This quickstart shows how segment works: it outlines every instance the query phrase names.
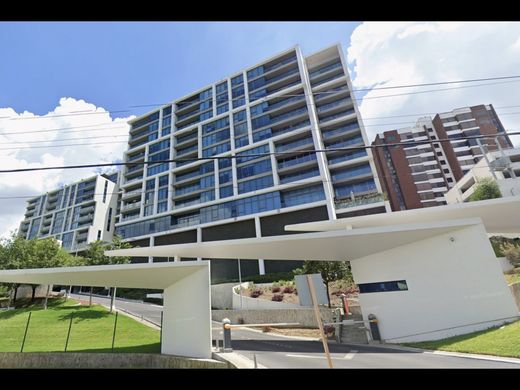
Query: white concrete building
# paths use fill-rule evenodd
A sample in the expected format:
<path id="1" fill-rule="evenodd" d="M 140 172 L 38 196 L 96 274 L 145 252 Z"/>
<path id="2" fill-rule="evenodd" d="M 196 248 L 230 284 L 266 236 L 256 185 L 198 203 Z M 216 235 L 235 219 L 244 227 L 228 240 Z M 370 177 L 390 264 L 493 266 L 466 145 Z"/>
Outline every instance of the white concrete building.
<path id="1" fill-rule="evenodd" d="M 27 239 L 53 237 L 62 242 L 63 248 L 70 252 L 77 252 L 83 250 L 91 242 L 98 240 L 112 242 L 115 226 L 115 218 L 118 206 L 118 172 L 98 175 L 62 187 L 36 197 L 29 199 L 25 215 L 25 219 L 21 222 L 18 234 Z"/>
<path id="2" fill-rule="evenodd" d="M 305 57 L 298 45 L 294 47 L 193 92 L 131 121 L 130 135 L 124 161 L 132 163 L 123 169 L 121 214 L 116 226 L 117 233 L 132 244 L 144 247 L 283 234 L 284 224 L 321 220 L 330 220 L 350 216 L 384 212 L 390 209 L 382 194 L 380 184 L 377 178 L 371 150 L 360 149 L 347 152 L 310 153 L 309 151 L 368 145 L 368 141 L 355 99 L 351 95 L 352 86 L 341 45 L 335 45 Z M 287 271 L 291 263 L 264 261 L 260 258 L 257 262 L 250 261 L 244 264 L 243 275 Z M 237 278 L 237 265 L 216 260 L 211 269 L 213 279 Z M 149 258 L 143 257 L 133 261 L 167 261 L 166 257 Z M 142 161 L 159 161 L 143 167 Z M 198 160 L 206 157 L 220 157 L 213 160 Z M 163 162 L 171 159 L 178 159 L 174 162 Z"/>
<path id="3" fill-rule="evenodd" d="M 496 182 L 503 197 L 520 196 L 520 148 L 508 149 L 489 153 L 481 160 L 456 183 L 453 188 L 446 193 L 445 197 L 448 204 L 464 202 L 467 202 L 473 193 L 480 179 L 489 178 Z"/>

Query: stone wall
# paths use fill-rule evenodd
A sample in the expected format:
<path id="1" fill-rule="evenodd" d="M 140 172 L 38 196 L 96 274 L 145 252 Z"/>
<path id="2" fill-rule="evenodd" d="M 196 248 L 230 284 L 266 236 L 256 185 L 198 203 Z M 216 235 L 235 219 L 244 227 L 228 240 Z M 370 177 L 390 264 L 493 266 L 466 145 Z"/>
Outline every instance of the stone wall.
<path id="1" fill-rule="evenodd" d="M 212 310 L 212 320 L 221 322 L 225 318 L 229 318 L 232 324 L 239 324 L 241 318 L 244 324 L 265 323 L 300 323 L 299 327 L 310 328 L 317 328 L 318 326 L 315 317 L 314 310 L 310 308 L 301 309 L 287 309 L 281 310 L 277 309 L 255 310 Z M 333 310 L 325 307 L 320 307 L 322 322 L 333 322 Z"/>

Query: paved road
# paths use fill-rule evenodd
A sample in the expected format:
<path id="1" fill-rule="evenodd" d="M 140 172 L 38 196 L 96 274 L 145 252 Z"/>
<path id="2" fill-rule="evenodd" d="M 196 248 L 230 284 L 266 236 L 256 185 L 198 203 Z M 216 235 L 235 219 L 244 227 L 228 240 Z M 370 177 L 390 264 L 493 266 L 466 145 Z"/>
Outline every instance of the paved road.
<path id="1" fill-rule="evenodd" d="M 334 367 L 341 368 L 515 368 L 520 369 L 520 364 L 449 356 L 430 353 L 415 352 L 372 346 L 328 343 Z M 232 347 L 234 351 L 252 360 L 255 354 L 258 363 L 269 368 L 328 368 L 327 361 L 324 356 L 322 343 L 317 341 L 290 339 L 285 337 L 244 329 L 232 329 Z M 162 310 L 162 306 L 145 303 L 130 302 L 117 299 L 115 307 L 129 311 L 159 325 Z M 218 322 L 213 322 L 213 340 L 222 340 L 222 328 Z M 109 306 L 110 298 L 93 297 L 94 302 Z M 88 295 L 71 294 L 73 298 L 88 300 Z"/>

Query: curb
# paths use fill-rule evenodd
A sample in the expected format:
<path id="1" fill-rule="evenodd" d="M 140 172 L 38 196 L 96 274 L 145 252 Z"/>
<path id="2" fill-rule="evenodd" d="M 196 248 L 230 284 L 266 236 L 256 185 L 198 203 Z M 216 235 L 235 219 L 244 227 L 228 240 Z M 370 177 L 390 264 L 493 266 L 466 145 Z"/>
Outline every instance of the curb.
<path id="1" fill-rule="evenodd" d="M 254 361 L 238 353 L 233 351 L 234 352 L 212 352 L 212 358 L 216 360 L 225 362 L 237 369 L 254 369 Z M 257 368 L 265 369 L 266 367 L 260 364 L 257 364 Z"/>
<path id="2" fill-rule="evenodd" d="M 516 358 L 506 357 L 502 357 L 491 355 L 476 354 L 456 352 L 445 351 L 437 350 L 433 350 L 418 348 L 402 346 L 398 345 L 378 344 L 372 344 L 371 347 L 391 349 L 407 351 L 414 352 L 425 353 L 448 356 L 482 360 L 486 360 L 500 362 L 511 363 L 520 365 L 520 359 Z M 347 343 L 350 344 L 355 344 L 353 343 Z"/>

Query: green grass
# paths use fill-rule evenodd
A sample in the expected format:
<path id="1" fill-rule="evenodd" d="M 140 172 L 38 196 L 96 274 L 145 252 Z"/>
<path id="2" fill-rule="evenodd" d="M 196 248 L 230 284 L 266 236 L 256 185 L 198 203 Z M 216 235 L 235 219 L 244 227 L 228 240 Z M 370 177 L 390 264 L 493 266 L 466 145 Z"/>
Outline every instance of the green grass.
<path id="1" fill-rule="evenodd" d="M 65 346 L 71 315 L 73 315 L 71 331 L 67 351 L 96 352 L 111 352 L 115 315 L 100 305 L 86 306 L 73 306 L 78 303 L 70 299 L 66 303 L 63 299 L 49 300 L 49 310 L 42 310 L 41 305 L 33 305 L 14 310 L 0 312 L 0 352 L 19 352 L 23 338 L 28 317 L 30 310 L 32 314 L 24 348 L 24 352 L 63 352 Z M 160 353 L 160 336 L 159 332 L 124 315 L 118 314 L 114 352 Z"/>
<path id="2" fill-rule="evenodd" d="M 505 274 L 506 279 L 508 284 L 512 284 L 515 283 L 520 282 L 520 273 L 516 273 L 512 274 Z"/>
<path id="3" fill-rule="evenodd" d="M 416 343 L 412 343 L 402 344 L 407 346 L 428 349 L 469 353 L 483 354 L 499 356 L 520 358 L 520 320 L 502 327 L 494 328 L 465 335 L 457 336 L 441 340 Z"/>

